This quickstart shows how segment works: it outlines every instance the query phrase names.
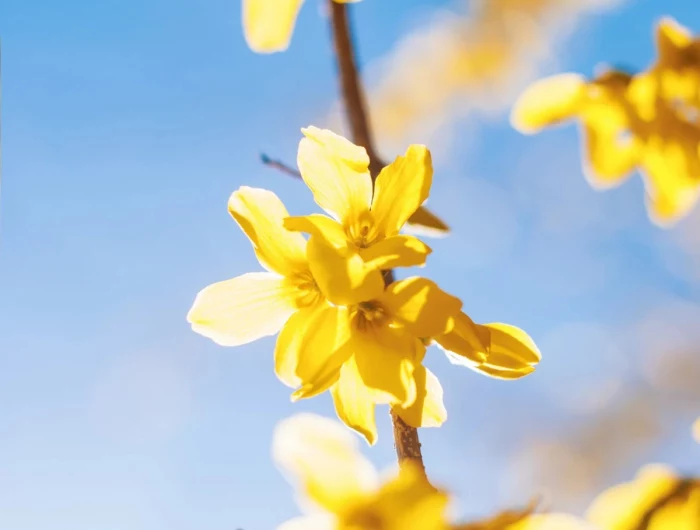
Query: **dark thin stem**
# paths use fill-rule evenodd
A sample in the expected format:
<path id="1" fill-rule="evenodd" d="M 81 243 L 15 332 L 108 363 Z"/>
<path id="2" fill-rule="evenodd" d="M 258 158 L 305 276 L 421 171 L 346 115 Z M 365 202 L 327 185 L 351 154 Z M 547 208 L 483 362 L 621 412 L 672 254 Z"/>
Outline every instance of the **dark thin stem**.
<path id="1" fill-rule="evenodd" d="M 301 179 L 301 173 L 297 169 L 278 160 L 271 159 L 264 153 L 259 156 L 263 164 L 295 178 Z"/>
<path id="2" fill-rule="evenodd" d="M 351 33 L 347 4 L 328 0 L 331 16 L 331 27 L 340 82 L 340 88 L 347 121 L 350 126 L 351 137 L 354 143 L 365 148 L 370 160 L 370 173 L 375 180 L 384 165 L 377 155 L 374 146 L 369 123 L 366 103 L 359 79 Z M 391 414 L 396 451 L 400 466 L 410 461 L 419 465 L 425 475 L 425 471 L 417 429 L 408 425 L 392 409 Z M 384 271 L 385 284 L 393 282 L 393 271 Z"/>

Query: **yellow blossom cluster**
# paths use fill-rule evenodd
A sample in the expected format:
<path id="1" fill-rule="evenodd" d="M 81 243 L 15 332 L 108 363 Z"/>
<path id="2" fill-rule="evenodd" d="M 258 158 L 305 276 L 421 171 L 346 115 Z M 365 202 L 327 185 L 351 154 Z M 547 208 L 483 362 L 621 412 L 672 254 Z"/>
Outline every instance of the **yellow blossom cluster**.
<path id="1" fill-rule="evenodd" d="M 593 187 L 603 189 L 619 185 L 636 169 L 645 181 L 647 207 L 651 220 L 662 226 L 672 224 L 687 214 L 696 204 L 700 188 L 700 41 L 673 20 L 666 17 L 659 22 L 656 33 L 658 57 L 655 63 L 645 71 L 635 74 L 609 69 L 590 81 L 577 74 L 561 74 L 535 82 L 521 96 L 514 106 L 511 117 L 514 127 L 525 133 L 534 133 L 545 127 L 574 119 L 579 122 L 582 130 L 585 175 Z"/>
<path id="2" fill-rule="evenodd" d="M 330 390 L 338 417 L 373 444 L 377 437 L 374 413 L 376 404 L 388 404 L 411 427 L 436 427 L 446 420 L 442 389 L 437 377 L 422 365 L 427 346 L 434 343 L 445 351 L 452 362 L 500 379 L 516 379 L 531 373 L 541 356 L 532 339 L 521 329 L 503 323 L 476 325 L 462 310 L 462 302 L 428 279 L 417 276 L 386 283 L 384 271 L 399 267 L 423 266 L 431 249 L 416 237 L 399 233 L 408 219 L 428 198 L 433 173 L 430 153 L 425 146 L 413 145 L 372 179 L 366 150 L 329 131 L 308 127 L 299 145 L 297 165 L 315 200 L 328 215 L 290 216 L 278 196 L 267 190 L 243 187 L 232 194 L 227 209 L 251 241 L 259 262 L 267 272 L 253 272 L 205 287 L 197 296 L 187 318 L 195 331 L 224 346 L 238 346 L 279 332 L 274 354 L 276 376 L 294 390 L 292 400 L 309 398 Z"/>
<path id="3" fill-rule="evenodd" d="M 650 465 L 641 469 L 634 480 L 611 487 L 596 498 L 583 518 L 563 513 L 532 513 L 532 508 L 501 513 L 487 520 L 457 524 L 451 523 L 447 515 L 450 498 L 446 491 L 430 485 L 421 470 L 408 462 L 398 474 L 381 483 L 375 469 L 358 451 L 355 441 L 337 422 L 310 414 L 300 414 L 279 423 L 273 439 L 273 458 L 300 490 L 300 505 L 308 514 L 286 522 L 277 530 L 640 530 L 697 530 L 700 526 L 700 479 L 679 477 L 672 469 L 662 465 Z"/>

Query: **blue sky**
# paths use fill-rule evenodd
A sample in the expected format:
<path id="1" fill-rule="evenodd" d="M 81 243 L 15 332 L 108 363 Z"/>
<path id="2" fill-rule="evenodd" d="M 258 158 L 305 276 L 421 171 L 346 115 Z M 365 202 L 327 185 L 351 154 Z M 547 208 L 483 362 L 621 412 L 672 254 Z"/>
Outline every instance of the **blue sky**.
<path id="1" fill-rule="evenodd" d="M 293 162 L 302 126 L 322 123 L 337 94 L 327 29 L 317 1 L 304 6 L 290 51 L 270 56 L 255 55 L 246 48 L 240 29 L 240 6 L 237 0 L 49 1 L 4 0 L 0 6 L 3 70 L 3 165 L 0 217 L 0 526 L 9 530 L 109 530 L 268 529 L 297 513 L 291 490 L 269 459 L 274 423 L 295 412 L 312 411 L 334 416 L 328 395 L 293 405 L 272 371 L 273 338 L 235 349 L 221 348 L 191 332 L 184 318 L 197 292 L 208 284 L 259 268 L 248 242 L 225 211 L 229 194 L 241 185 L 268 187 L 280 195 L 294 214 L 315 209 L 305 186 L 259 164 L 259 152 Z M 427 363 L 443 381 L 450 418 L 442 429 L 421 432 L 430 476 L 457 491 L 461 513 L 474 515 L 528 500 L 533 487 L 557 489 L 561 476 L 540 469 L 541 447 L 556 448 L 574 476 L 584 458 L 615 446 L 621 421 L 582 437 L 574 449 L 554 444 L 615 413 L 626 419 L 625 402 L 634 404 L 649 440 L 611 459 L 605 473 L 583 472 L 581 492 L 553 500 L 554 506 L 581 510 L 597 488 L 628 478 L 645 461 L 664 461 L 698 473 L 698 448 L 689 437 L 690 422 L 697 414 L 698 395 L 657 380 L 669 349 L 679 358 L 698 343 L 694 316 L 700 315 L 700 216 L 695 215 L 670 232 L 657 229 L 646 220 L 639 178 L 604 194 L 589 189 L 581 174 L 576 131 L 570 127 L 527 138 L 514 133 L 503 116 L 492 121 L 458 123 L 456 147 L 436 162 L 437 170 L 430 205 L 455 228 L 451 238 L 431 242 L 434 252 L 425 273 L 459 297 L 475 321 L 505 321 L 527 329 L 541 346 L 543 360 L 536 374 L 516 383 L 498 382 L 452 366 L 432 350 Z M 692 0 L 636 0 L 582 22 L 545 73 L 560 68 L 590 73 L 601 60 L 643 67 L 652 59 L 652 23 L 665 13 L 700 32 L 700 15 Z M 416 15 L 444 3 L 425 1 L 369 0 L 354 7 L 363 65 L 389 51 L 393 43 L 416 25 Z M 382 469 L 394 462 L 388 414 L 379 410 L 380 443 L 365 453 Z"/>

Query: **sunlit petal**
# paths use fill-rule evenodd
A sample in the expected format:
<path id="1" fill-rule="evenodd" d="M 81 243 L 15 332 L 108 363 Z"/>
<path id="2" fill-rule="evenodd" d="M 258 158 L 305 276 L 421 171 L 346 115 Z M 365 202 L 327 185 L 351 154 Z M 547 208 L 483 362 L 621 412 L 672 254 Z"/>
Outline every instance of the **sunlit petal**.
<path id="1" fill-rule="evenodd" d="M 395 282 L 388 286 L 385 292 L 380 299 L 391 315 L 405 326 L 415 337 L 422 338 L 434 337 L 450 331 L 454 325 L 454 319 L 461 309 L 462 303 L 459 299 L 450 295 L 443 291 L 432 281 L 421 277 L 413 277 Z"/>
<path id="2" fill-rule="evenodd" d="M 355 359 L 351 358 L 342 366 L 340 377 L 336 384 L 331 388 L 331 392 L 338 417 L 349 427 L 361 434 L 371 446 L 377 441 L 377 430 L 375 420 L 375 404 L 372 393 L 368 390 L 359 373 Z"/>
<path id="3" fill-rule="evenodd" d="M 330 246 L 337 249 L 345 249 L 348 245 L 348 239 L 342 225 L 329 217 L 318 214 L 312 214 L 307 216 L 289 217 L 284 220 L 284 227 L 290 231 L 304 232 L 316 237 L 322 239 Z"/>
<path id="4" fill-rule="evenodd" d="M 276 463 L 289 474 L 291 479 L 300 484 L 302 490 L 309 499 L 331 512 L 339 512 L 345 505 L 377 490 L 379 481 L 376 471 L 371 464 L 358 450 L 357 438 L 339 423 L 330 419 L 307 413 L 302 413 L 282 421 L 276 426 L 273 438 L 273 457 Z"/>
<path id="5" fill-rule="evenodd" d="M 545 513 L 541 514 L 532 514 L 517 522 L 511 524 L 507 526 L 507 530 L 601 530 L 601 528 L 590 523 L 578 517 L 572 515 L 561 513 Z M 493 526 L 494 530 L 501 527 Z"/>
<path id="6" fill-rule="evenodd" d="M 556 124 L 573 117 L 585 94 L 586 82 L 584 78 L 577 74 L 568 73 L 549 77 L 538 81 L 529 86 L 516 102 L 511 114 L 511 124 L 522 133 L 533 133 L 547 126 Z"/>
<path id="7" fill-rule="evenodd" d="M 297 16 L 303 0 L 243 0 L 243 24 L 246 41 L 252 50 L 259 53 L 267 53 L 283 51 L 288 48 L 294 28 Z"/>
<path id="8" fill-rule="evenodd" d="M 462 312 L 455 316 L 455 324 L 453 329 L 447 333 L 434 338 L 435 342 L 442 348 L 464 358 L 470 363 L 480 364 L 486 361 L 487 357 L 487 352 L 490 348 L 490 330 L 486 327 L 475 324 L 469 316 Z"/>
<path id="9" fill-rule="evenodd" d="M 500 323 L 491 323 L 484 326 L 490 330 L 490 348 L 489 353 L 505 355 L 529 365 L 537 364 L 541 358 L 541 353 L 531 337 L 523 330 L 511 325 Z M 488 357 L 487 362 L 491 363 L 491 359 Z"/>
<path id="10" fill-rule="evenodd" d="M 296 373 L 299 362 L 300 349 L 303 345 L 306 332 L 310 323 L 314 322 L 316 314 L 320 311 L 324 304 L 320 303 L 309 307 L 304 307 L 292 315 L 284 325 L 277 339 L 274 353 L 275 367 L 275 372 L 278 378 L 286 385 L 295 389 L 303 383 Z"/>
<path id="11" fill-rule="evenodd" d="M 353 335 L 355 356 L 359 373 L 364 383 L 372 392 L 375 402 L 398 404 L 409 407 L 416 400 L 416 384 L 413 374 L 416 355 L 416 340 L 403 330 L 384 326 L 378 326 Z"/>
<path id="12" fill-rule="evenodd" d="M 671 66 L 676 63 L 679 54 L 679 50 L 688 46 L 692 43 L 692 35 L 688 30 L 671 17 L 662 17 L 658 24 L 656 36 L 659 61 L 664 66 Z"/>
<path id="13" fill-rule="evenodd" d="M 381 272 L 377 269 L 365 263 L 359 253 L 349 248 L 341 250 L 336 249 L 327 244 L 324 239 L 312 236 L 308 242 L 307 253 L 311 270 L 318 287 L 325 297 L 333 303 L 339 305 L 349 305 L 374 299 L 380 296 L 384 289 L 384 282 Z"/>
<path id="14" fill-rule="evenodd" d="M 360 255 L 368 266 L 377 269 L 389 269 L 399 267 L 407 267 L 424 265 L 427 257 L 432 251 L 428 246 L 418 239 L 412 236 L 406 235 L 396 235 L 379 241 L 367 248 L 360 250 Z"/>
<path id="15" fill-rule="evenodd" d="M 259 261 L 266 269 L 284 275 L 289 275 L 308 270 L 306 259 L 306 242 L 301 234 L 290 232 L 283 227 L 283 220 L 289 215 L 283 203 L 273 192 L 262 189 L 243 186 L 232 194 L 228 203 L 228 210 L 251 241 Z"/>
<path id="16" fill-rule="evenodd" d="M 328 130 L 311 127 L 302 130 L 305 136 L 300 142 L 297 161 L 299 169 L 304 180 L 313 193 L 317 204 L 336 219 L 352 223 L 363 213 L 369 210 L 372 193 L 372 183 L 369 171 L 369 158 L 364 148 L 355 145 L 344 138 Z"/>
<path id="17" fill-rule="evenodd" d="M 293 399 L 308 398 L 316 395 L 330 388 L 337 380 L 340 375 L 340 369 L 343 363 L 349 359 L 353 352 L 352 346 L 349 342 L 351 337 L 350 326 L 350 321 L 347 308 L 324 305 L 313 314 L 304 327 L 302 336 L 299 341 L 298 358 L 295 374 L 302 383 L 302 387 L 293 394 Z"/>
<path id="18" fill-rule="evenodd" d="M 446 421 L 447 417 L 447 413 L 443 401 L 443 390 L 437 377 L 422 365 L 416 367 L 414 374 L 417 390 L 417 396 L 415 402 L 409 407 L 404 408 L 397 406 L 393 406 L 396 413 L 409 425 L 417 428 L 422 427 L 438 427 Z"/>
<path id="19" fill-rule="evenodd" d="M 382 169 L 376 180 L 372 207 L 372 211 L 381 235 L 389 236 L 396 235 L 407 221 L 425 201 L 428 197 L 432 181 L 433 172 L 431 156 L 429 150 L 423 145 L 411 145 L 403 156 L 398 156 L 394 162 Z"/>
<path id="20" fill-rule="evenodd" d="M 625 143 L 621 143 L 617 136 L 614 132 L 602 131 L 598 128 L 585 124 L 582 128 L 582 137 L 584 157 L 584 173 L 589 183 L 596 189 L 610 189 L 622 184 L 632 173 L 640 158 L 640 144 L 632 138 Z"/>
<path id="21" fill-rule="evenodd" d="M 296 310 L 297 289 L 283 278 L 272 273 L 249 273 L 235 278 L 210 285 L 198 293 L 192 307 L 188 313 L 187 319 L 194 331 L 224 346 L 235 346 L 245 344 L 263 337 L 276 334 Z"/>

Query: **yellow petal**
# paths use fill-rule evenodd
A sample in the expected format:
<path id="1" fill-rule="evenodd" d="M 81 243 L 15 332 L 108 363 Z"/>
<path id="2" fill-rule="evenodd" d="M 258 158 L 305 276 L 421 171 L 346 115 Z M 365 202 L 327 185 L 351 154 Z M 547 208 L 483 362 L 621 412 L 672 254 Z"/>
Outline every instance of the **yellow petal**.
<path id="1" fill-rule="evenodd" d="M 696 419 L 693 425 L 692 432 L 693 432 L 693 436 L 696 442 L 700 443 L 700 418 Z"/>
<path id="2" fill-rule="evenodd" d="M 380 299 L 390 314 L 417 338 L 427 338 L 441 335 L 451 330 L 454 325 L 454 320 L 461 308 L 462 302 L 457 298 L 450 295 L 443 291 L 432 281 L 422 277 L 413 277 L 390 284 Z"/>
<path id="3" fill-rule="evenodd" d="M 414 235 L 421 235 L 425 237 L 433 237 L 435 238 L 444 237 L 449 234 L 450 230 L 448 225 L 437 216 L 428 210 L 425 206 L 421 206 L 410 216 L 404 229 L 405 233 L 410 233 Z"/>
<path id="4" fill-rule="evenodd" d="M 586 93 L 586 80 L 581 75 L 568 73 L 553 76 L 538 81 L 529 86 L 516 102 L 510 117 L 511 123 L 514 128 L 523 133 L 534 133 L 547 126 L 553 125 L 571 118 L 577 113 Z"/>
<path id="5" fill-rule="evenodd" d="M 437 377 L 424 366 L 417 366 L 414 372 L 417 389 L 417 396 L 415 401 L 410 407 L 404 408 L 395 405 L 394 409 L 401 418 L 409 425 L 417 428 L 422 427 L 439 427 L 447 420 L 447 413 L 443 401 L 443 390 Z"/>
<path id="6" fill-rule="evenodd" d="M 353 334 L 355 358 L 359 373 L 365 385 L 372 392 L 375 402 L 382 403 L 400 404 L 404 406 L 410 406 L 416 400 L 416 384 L 413 374 L 415 364 L 414 360 L 417 356 L 416 347 L 416 340 L 403 330 L 384 326 L 375 326 L 363 331 L 357 331 Z"/>
<path id="7" fill-rule="evenodd" d="M 249 47 L 254 51 L 260 53 L 270 53 L 286 50 L 289 45 L 299 10 L 304 0 L 243 0 L 243 22 L 245 39 Z"/>
<path id="8" fill-rule="evenodd" d="M 359 374 L 355 359 L 351 358 L 342 366 L 339 381 L 331 388 L 331 392 L 338 417 L 349 427 L 363 436 L 371 446 L 377 441 L 377 431 L 375 419 L 375 404 L 372 394 L 365 385 Z"/>
<path id="9" fill-rule="evenodd" d="M 403 463 L 396 478 L 383 485 L 376 501 L 374 508 L 378 515 L 377 519 L 383 521 L 387 530 L 443 530 L 449 527 L 446 512 L 449 499 L 445 492 L 438 490 L 429 484 L 418 464 L 409 461 Z"/>
<path id="10" fill-rule="evenodd" d="M 346 249 L 348 246 L 348 238 L 342 225 L 333 219 L 323 215 L 317 214 L 312 214 L 307 216 L 288 217 L 284 221 L 284 226 L 287 230 L 307 233 L 312 236 L 323 239 L 328 245 L 336 249 Z"/>
<path id="11" fill-rule="evenodd" d="M 582 130 L 582 150 L 585 154 L 584 173 L 590 185 L 597 189 L 611 189 L 623 183 L 630 175 L 640 160 L 641 147 L 638 141 L 631 139 L 626 143 L 620 143 L 616 131 L 603 131 L 589 125 L 583 125 Z"/>
<path id="12" fill-rule="evenodd" d="M 308 242 L 307 253 L 312 274 L 322 294 L 335 305 L 350 305 L 365 301 L 374 299 L 380 296 L 384 289 L 384 282 L 381 271 L 366 264 L 358 252 L 348 248 L 342 250 L 336 249 L 327 244 L 322 238 L 312 236 Z"/>
<path id="13" fill-rule="evenodd" d="M 507 526 L 507 530 L 603 530 L 582 519 L 572 515 L 561 513 L 544 513 L 542 514 L 533 514 L 521 520 Z M 493 530 L 500 527 L 493 526 Z"/>
<path id="14" fill-rule="evenodd" d="M 649 465 L 641 469 L 636 478 L 632 481 L 614 486 L 605 491 L 594 500 L 586 514 L 586 519 L 602 528 L 632 528 L 636 527 L 646 511 L 653 507 L 655 503 L 671 492 L 676 486 L 679 480 L 675 473 L 667 466 L 657 465 Z"/>
<path id="15" fill-rule="evenodd" d="M 287 276 L 309 270 L 306 258 L 306 242 L 301 234 L 290 232 L 283 227 L 283 220 L 289 215 L 283 203 L 273 192 L 262 189 L 243 186 L 232 194 L 228 203 L 228 210 L 248 237 L 253 245 L 256 255 L 262 266 L 268 270 Z"/>
<path id="16" fill-rule="evenodd" d="M 689 46 L 692 42 L 692 35 L 688 30 L 671 17 L 664 17 L 658 22 L 656 38 L 659 58 L 659 63 L 664 66 L 677 66 L 680 54 L 680 50 Z"/>
<path id="17" fill-rule="evenodd" d="M 455 316 L 455 324 L 453 329 L 449 332 L 443 335 L 438 336 L 434 339 L 440 347 L 457 355 L 462 356 L 470 362 L 480 364 L 486 361 L 491 339 L 489 328 L 475 324 L 469 316 L 462 312 Z"/>
<path id="18" fill-rule="evenodd" d="M 301 379 L 297 376 L 296 372 L 299 361 L 299 352 L 302 345 L 305 334 L 310 322 L 313 322 L 315 315 L 322 308 L 321 304 L 315 304 L 309 307 L 305 307 L 300 309 L 290 317 L 284 325 L 277 339 L 274 353 L 275 367 L 275 372 L 278 378 L 286 385 L 292 388 L 298 388 L 302 383 Z"/>
<path id="19" fill-rule="evenodd" d="M 298 359 L 295 374 L 302 383 L 302 387 L 293 394 L 293 400 L 311 397 L 323 392 L 331 387 L 339 378 L 341 365 L 349 359 L 353 352 L 351 343 L 350 322 L 347 308 L 324 305 L 307 320 L 303 329 L 298 350 Z"/>
<path id="20" fill-rule="evenodd" d="M 361 215 L 369 210 L 372 193 L 372 183 L 369 171 L 369 158 L 364 148 L 355 145 L 344 138 L 328 130 L 310 127 L 302 130 L 305 136 L 300 142 L 297 161 L 299 169 L 306 184 L 311 190 L 318 205 L 336 219 L 348 225 L 353 224 Z"/>
<path id="21" fill-rule="evenodd" d="M 356 437 L 338 422 L 314 414 L 302 413 L 282 421 L 276 426 L 273 438 L 273 459 L 295 481 L 308 499 L 330 512 L 339 512 L 345 506 L 377 490 L 379 481 L 376 471 L 368 460 L 363 457 L 358 449 Z"/>
<path id="22" fill-rule="evenodd" d="M 187 319 L 194 331 L 223 346 L 236 346 L 248 343 L 263 337 L 277 334 L 288 319 L 296 310 L 297 289 L 283 278 L 271 273 L 249 273 L 235 278 L 210 285 L 198 293 L 192 307 L 188 313 Z"/>
<path id="23" fill-rule="evenodd" d="M 404 156 L 398 156 L 394 162 L 382 169 L 376 180 L 372 208 L 372 213 L 380 233 L 387 237 L 398 234 L 411 215 L 413 215 L 428 197 L 432 182 L 433 170 L 430 152 L 424 145 L 410 145 Z"/>
<path id="24" fill-rule="evenodd" d="M 396 235 L 379 241 L 364 249 L 360 249 L 360 255 L 366 264 L 371 267 L 377 269 L 389 269 L 399 267 L 421 266 L 425 264 L 427 256 L 433 251 L 430 248 L 418 239 L 412 236 L 406 235 Z"/>
<path id="25" fill-rule="evenodd" d="M 461 356 L 449 351 L 444 351 L 450 363 L 466 367 L 482 374 L 496 379 L 507 380 L 516 380 L 526 376 L 535 371 L 534 367 L 529 365 L 517 370 L 500 368 L 496 366 L 492 366 L 485 363 L 475 363 Z"/>
<path id="26" fill-rule="evenodd" d="M 541 354 L 533 340 L 524 330 L 508 324 L 500 323 L 491 323 L 484 326 L 490 330 L 490 348 L 489 353 L 498 353 L 506 355 L 519 360 L 525 364 L 537 364 L 541 359 Z"/>

